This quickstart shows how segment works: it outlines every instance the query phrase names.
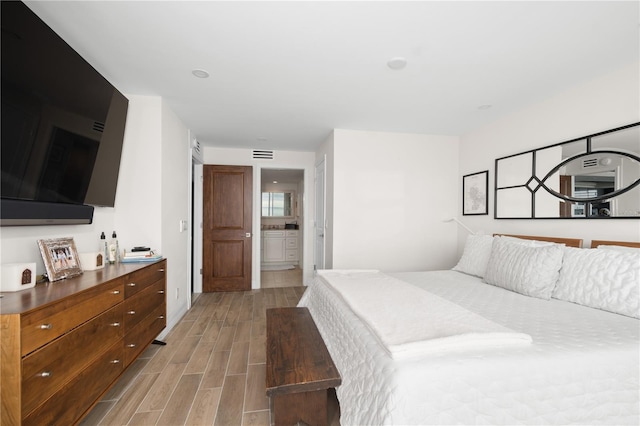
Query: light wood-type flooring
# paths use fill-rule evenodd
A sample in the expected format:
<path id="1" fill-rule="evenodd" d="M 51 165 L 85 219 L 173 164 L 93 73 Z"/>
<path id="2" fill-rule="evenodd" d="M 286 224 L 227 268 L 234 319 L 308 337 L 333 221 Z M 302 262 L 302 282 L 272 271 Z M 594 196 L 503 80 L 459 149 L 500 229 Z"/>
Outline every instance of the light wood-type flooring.
<path id="1" fill-rule="evenodd" d="M 291 270 L 273 271 L 261 271 L 261 288 L 289 287 L 292 286 L 301 286 L 303 281 L 302 274 L 302 269 L 296 268 Z"/>
<path id="2" fill-rule="evenodd" d="M 269 425 L 269 403 L 265 393 L 266 357 L 266 308 L 296 306 L 305 289 L 301 284 L 301 278 L 296 282 L 292 277 L 295 271 L 262 272 L 272 279 L 295 285 L 242 292 L 208 293 L 200 295 L 187 313 L 166 337 L 166 346 L 151 345 L 89 414 L 83 421 L 84 425 Z M 339 424 L 339 415 L 334 401 L 330 416 L 333 424 Z M 289 281 L 275 275 L 289 272 Z"/>

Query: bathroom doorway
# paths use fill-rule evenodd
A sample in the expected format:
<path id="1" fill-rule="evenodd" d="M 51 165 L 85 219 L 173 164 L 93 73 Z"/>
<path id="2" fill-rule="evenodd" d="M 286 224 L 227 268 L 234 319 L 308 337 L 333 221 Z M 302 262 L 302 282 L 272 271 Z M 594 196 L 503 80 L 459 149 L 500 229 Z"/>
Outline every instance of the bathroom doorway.
<path id="1" fill-rule="evenodd" d="M 303 236 L 304 214 L 303 204 L 304 198 L 304 169 L 262 168 L 261 173 L 261 205 L 260 258 L 261 288 L 303 286 Z"/>

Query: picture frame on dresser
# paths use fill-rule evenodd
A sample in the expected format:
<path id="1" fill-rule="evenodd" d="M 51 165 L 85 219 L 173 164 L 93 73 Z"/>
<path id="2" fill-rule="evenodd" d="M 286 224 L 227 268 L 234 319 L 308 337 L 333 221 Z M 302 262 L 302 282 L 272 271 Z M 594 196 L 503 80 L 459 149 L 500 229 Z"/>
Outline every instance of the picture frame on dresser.
<path id="1" fill-rule="evenodd" d="M 82 270 L 79 257 L 73 237 L 62 237 L 64 238 L 46 239 L 41 239 L 37 241 L 41 253 L 48 278 L 50 282 L 72 277 L 82 274 Z"/>
<path id="2" fill-rule="evenodd" d="M 463 215 L 488 215 L 488 170 L 480 172 L 474 173 L 463 176 Z"/>

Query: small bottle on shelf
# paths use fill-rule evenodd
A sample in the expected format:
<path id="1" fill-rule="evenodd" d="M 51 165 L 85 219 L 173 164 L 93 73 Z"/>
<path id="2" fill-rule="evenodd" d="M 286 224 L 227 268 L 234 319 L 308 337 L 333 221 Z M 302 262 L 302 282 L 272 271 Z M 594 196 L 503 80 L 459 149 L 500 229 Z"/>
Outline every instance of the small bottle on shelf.
<path id="1" fill-rule="evenodd" d="M 103 266 L 106 262 L 108 262 L 109 255 L 109 251 L 107 242 L 106 237 L 104 232 L 102 232 L 100 236 L 98 251 L 102 256 L 102 262 Z"/>
<path id="2" fill-rule="evenodd" d="M 116 233 L 117 232 L 113 231 L 112 236 L 109 247 L 109 263 L 112 264 L 119 263 L 120 261 L 120 254 L 118 242 Z"/>

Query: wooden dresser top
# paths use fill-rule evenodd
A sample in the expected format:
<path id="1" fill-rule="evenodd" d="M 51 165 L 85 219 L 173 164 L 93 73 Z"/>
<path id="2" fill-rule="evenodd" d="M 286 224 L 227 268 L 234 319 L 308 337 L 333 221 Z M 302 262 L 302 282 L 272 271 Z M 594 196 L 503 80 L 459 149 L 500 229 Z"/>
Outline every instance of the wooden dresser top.
<path id="1" fill-rule="evenodd" d="M 92 288 L 96 286 L 121 277 L 151 265 L 165 260 L 161 258 L 158 262 L 115 264 L 117 265 L 107 265 L 102 269 L 84 272 L 78 276 L 57 281 L 36 284 L 34 288 L 13 292 L 0 292 L 0 314 L 21 314 L 50 304 L 72 295 Z"/>

